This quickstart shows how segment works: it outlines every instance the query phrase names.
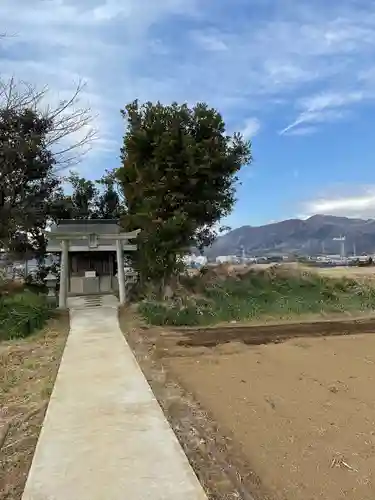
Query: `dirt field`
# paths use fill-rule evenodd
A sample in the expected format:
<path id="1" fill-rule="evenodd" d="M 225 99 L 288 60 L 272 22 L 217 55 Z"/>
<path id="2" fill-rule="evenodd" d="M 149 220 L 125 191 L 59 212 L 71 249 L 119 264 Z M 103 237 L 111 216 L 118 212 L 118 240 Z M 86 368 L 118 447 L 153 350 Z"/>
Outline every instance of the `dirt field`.
<path id="1" fill-rule="evenodd" d="M 331 499 L 369 500 L 375 498 L 375 404 L 373 398 L 373 387 L 375 380 L 375 335 L 361 335 L 336 338 L 296 339 L 275 345 L 247 346 L 240 342 L 233 342 L 212 348 L 203 354 L 178 350 L 178 356 L 169 358 L 167 364 L 177 378 L 212 415 L 218 423 L 233 439 L 261 479 L 264 486 L 275 499 L 292 500 Z"/>
<path id="2" fill-rule="evenodd" d="M 146 329 L 123 327 L 139 361 L 210 499 L 304 500 L 327 499 L 373 500 L 375 496 L 375 406 L 373 399 L 373 387 L 375 380 L 375 332 L 374 320 L 339 325 L 334 333 L 367 331 L 366 334 L 327 337 L 328 327 L 315 324 L 315 334 L 312 327 L 281 325 L 272 336 L 268 327 L 220 329 L 215 335 L 214 328 L 199 332 L 190 329 L 174 332 L 154 328 Z"/>
<path id="3" fill-rule="evenodd" d="M 39 434 L 62 354 L 69 329 L 69 318 L 67 314 L 50 321 L 48 325 L 42 332 L 34 334 L 24 340 L 0 342 L 0 500 L 20 500 Z"/>

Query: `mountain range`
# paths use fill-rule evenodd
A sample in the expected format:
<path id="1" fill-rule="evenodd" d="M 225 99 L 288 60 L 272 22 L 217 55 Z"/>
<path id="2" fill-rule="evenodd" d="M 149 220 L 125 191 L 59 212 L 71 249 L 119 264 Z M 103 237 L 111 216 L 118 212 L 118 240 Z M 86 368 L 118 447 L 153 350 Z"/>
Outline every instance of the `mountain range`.
<path id="1" fill-rule="evenodd" d="M 294 253 L 299 255 L 340 254 L 340 242 L 333 238 L 345 237 L 345 253 L 349 255 L 367 253 L 375 253 L 375 219 L 367 220 L 326 215 L 315 215 L 305 220 L 291 219 L 256 227 L 252 226 L 244 226 L 230 231 L 224 235 L 220 236 L 205 253 L 210 259 L 223 255 L 242 255 L 242 248 L 248 256 L 264 256 L 272 254 L 289 254 Z"/>

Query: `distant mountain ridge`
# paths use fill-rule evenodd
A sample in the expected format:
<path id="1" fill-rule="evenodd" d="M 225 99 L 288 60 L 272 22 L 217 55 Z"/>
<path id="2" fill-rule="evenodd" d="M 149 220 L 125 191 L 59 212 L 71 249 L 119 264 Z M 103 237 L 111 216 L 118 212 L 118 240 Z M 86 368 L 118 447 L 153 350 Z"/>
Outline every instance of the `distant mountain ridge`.
<path id="1" fill-rule="evenodd" d="M 292 253 L 310 255 L 325 253 L 340 254 L 340 242 L 332 240 L 341 236 L 346 236 L 345 249 L 347 255 L 352 255 L 355 251 L 358 255 L 362 253 L 375 253 L 375 219 L 366 220 L 326 215 L 315 215 L 305 220 L 291 219 L 256 227 L 250 226 L 243 226 L 233 230 L 222 236 L 218 237 L 214 244 L 204 253 L 209 257 L 213 258 L 222 255 L 240 255 L 243 247 L 247 255 L 257 256 L 275 253 L 282 254 Z"/>

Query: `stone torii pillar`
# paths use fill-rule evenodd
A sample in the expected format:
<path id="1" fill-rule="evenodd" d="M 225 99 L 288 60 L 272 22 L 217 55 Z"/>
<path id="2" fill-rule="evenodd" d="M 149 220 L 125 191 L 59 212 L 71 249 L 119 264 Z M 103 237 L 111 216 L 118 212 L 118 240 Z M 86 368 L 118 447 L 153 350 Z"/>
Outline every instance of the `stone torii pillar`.
<path id="1" fill-rule="evenodd" d="M 121 233 L 116 236 L 116 247 L 117 269 L 117 274 L 119 290 L 119 297 L 120 305 L 124 305 L 126 302 L 126 284 L 125 280 L 124 259 L 124 250 L 131 251 L 137 250 L 137 245 L 133 245 L 128 241 L 137 237 L 141 230 L 139 229 L 133 231 L 129 233 Z"/>
<path id="2" fill-rule="evenodd" d="M 67 301 L 68 269 L 68 262 L 69 244 L 69 240 L 63 239 L 61 242 L 62 251 L 61 254 L 60 277 L 59 300 L 59 309 L 66 309 L 67 305 Z"/>
<path id="3" fill-rule="evenodd" d="M 126 301 L 125 275 L 124 267 L 123 246 L 121 239 L 116 239 L 116 247 L 117 267 L 118 279 L 119 291 L 119 295 L 120 305 L 124 305 Z"/>

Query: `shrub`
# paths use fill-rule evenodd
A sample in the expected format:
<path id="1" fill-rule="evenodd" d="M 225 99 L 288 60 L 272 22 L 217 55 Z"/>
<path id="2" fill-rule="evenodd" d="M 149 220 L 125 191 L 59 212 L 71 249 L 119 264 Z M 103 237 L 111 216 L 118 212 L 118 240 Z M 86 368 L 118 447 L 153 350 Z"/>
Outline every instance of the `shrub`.
<path id="1" fill-rule="evenodd" d="M 21 293 L 13 295 L 0 297 L 0 340 L 4 340 L 25 337 L 32 333 L 34 330 L 42 328 L 51 314 L 51 310 L 47 301 L 45 295 L 33 293 L 26 290 Z"/>

